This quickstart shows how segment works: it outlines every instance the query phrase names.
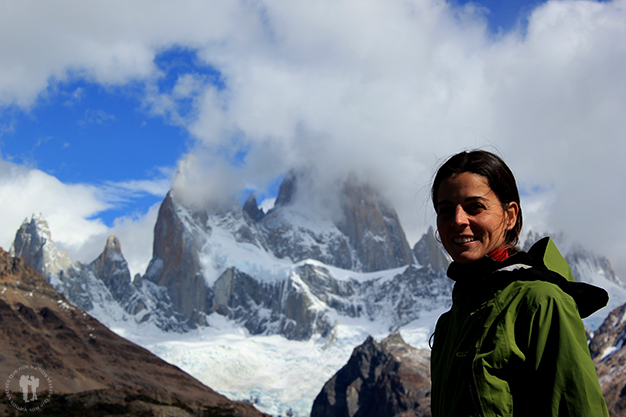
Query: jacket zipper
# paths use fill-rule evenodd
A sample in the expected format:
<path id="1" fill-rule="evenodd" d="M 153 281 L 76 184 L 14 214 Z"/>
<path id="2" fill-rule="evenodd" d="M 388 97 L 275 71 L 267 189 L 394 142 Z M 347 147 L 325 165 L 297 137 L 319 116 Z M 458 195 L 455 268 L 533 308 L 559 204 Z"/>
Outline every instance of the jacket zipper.
<path id="1" fill-rule="evenodd" d="M 468 384 L 473 405 L 478 417 L 484 417 L 477 390 L 475 386 L 475 380 L 474 363 L 476 356 L 478 352 L 478 343 L 481 338 L 480 333 L 477 337 L 475 345 L 473 349 L 473 356 L 470 363 L 470 379 Z M 487 319 L 488 313 L 488 307 L 489 301 L 493 299 L 493 296 L 495 292 L 495 287 L 492 287 L 488 298 L 483 307 L 483 310 L 481 314 L 480 325 L 479 329 L 482 329 Z"/>
<path id="2" fill-rule="evenodd" d="M 478 398 L 476 387 L 475 389 L 474 382 L 473 367 L 472 365 L 471 379 L 468 384 L 469 385 L 470 395 L 471 396 L 473 405 L 478 417 L 484 417 L 480 403 L 479 396 Z"/>

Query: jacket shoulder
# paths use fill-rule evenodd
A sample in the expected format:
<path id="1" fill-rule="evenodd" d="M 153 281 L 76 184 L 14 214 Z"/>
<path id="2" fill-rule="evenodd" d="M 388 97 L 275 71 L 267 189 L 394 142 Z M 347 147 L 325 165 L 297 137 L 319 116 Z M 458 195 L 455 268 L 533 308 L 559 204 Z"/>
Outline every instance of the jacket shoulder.
<path id="1" fill-rule="evenodd" d="M 533 300 L 552 298 L 566 300 L 573 299 L 579 311 L 581 318 L 585 318 L 608 304 L 608 294 L 604 289 L 586 283 L 569 281 L 559 273 L 550 270 L 541 266 L 520 268 L 515 270 L 501 271 L 501 275 L 496 279 L 496 287 L 523 290 L 525 294 Z"/>

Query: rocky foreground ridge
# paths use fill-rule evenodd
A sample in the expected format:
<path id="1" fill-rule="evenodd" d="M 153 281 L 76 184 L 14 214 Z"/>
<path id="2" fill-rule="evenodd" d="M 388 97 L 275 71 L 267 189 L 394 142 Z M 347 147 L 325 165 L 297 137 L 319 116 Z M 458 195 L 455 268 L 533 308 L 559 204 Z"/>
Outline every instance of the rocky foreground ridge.
<path id="1" fill-rule="evenodd" d="M 371 337 L 355 349 L 349 361 L 332 379 L 327 382 L 313 404 L 311 417 L 376 417 L 380 416 L 393 417 L 430 417 L 430 351 L 416 349 L 405 343 L 400 334 L 394 333 L 379 343 Z"/>
<path id="2" fill-rule="evenodd" d="M 21 367 L 30 367 L 29 373 L 36 375 L 39 369 L 41 383 L 38 390 L 39 397 L 50 400 L 36 412 L 51 412 L 55 415 L 87 415 L 98 410 L 109 409 L 136 415 L 162 415 L 179 416 L 212 415 L 261 416 L 262 414 L 249 405 L 229 400 L 177 368 L 163 361 L 144 349 L 118 336 L 80 309 L 71 304 L 22 259 L 14 257 L 0 248 L 0 376 L 6 378 L 6 388 L 0 409 L 4 408 L 5 415 L 13 415 L 19 407 L 27 409 L 33 405 L 24 403 L 19 383 L 12 378 Z"/>
<path id="3" fill-rule="evenodd" d="M 590 342 L 590 351 L 596 365 L 600 382 L 611 416 L 626 416 L 626 303 L 611 312 L 602 325 L 598 328 Z"/>

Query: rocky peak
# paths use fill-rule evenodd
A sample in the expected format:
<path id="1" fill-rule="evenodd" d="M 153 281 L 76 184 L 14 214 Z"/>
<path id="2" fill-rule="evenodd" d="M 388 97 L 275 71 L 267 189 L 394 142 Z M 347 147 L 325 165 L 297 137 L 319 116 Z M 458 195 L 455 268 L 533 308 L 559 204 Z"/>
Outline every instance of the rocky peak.
<path id="1" fill-rule="evenodd" d="M 368 184 L 358 181 L 355 176 L 351 174 L 345 182 L 342 188 L 340 196 L 340 203 L 342 211 L 340 218 L 336 223 L 338 229 L 346 235 L 357 256 L 363 271 L 368 272 L 394 268 L 414 263 L 413 255 L 396 212 L 381 195 L 378 191 Z"/>
<path id="2" fill-rule="evenodd" d="M 74 266 L 66 251 L 59 251 L 52 240 L 50 229 L 47 222 L 40 213 L 32 214 L 30 221 L 26 218 L 18 230 L 10 250 L 11 254 L 23 258 L 27 264 L 32 266 L 41 274 L 46 278 L 51 274 L 59 274 L 60 271 L 68 269 Z"/>
<path id="3" fill-rule="evenodd" d="M 347 364 L 327 382 L 314 402 L 310 417 L 364 417 L 387 416 L 392 417 L 409 416 L 430 416 L 430 390 L 429 351 L 415 349 L 404 342 L 399 334 L 395 333 L 378 344 L 371 336 L 361 345 L 355 348 Z"/>
<path id="4" fill-rule="evenodd" d="M 607 317 L 603 323 L 594 333 L 589 345 L 590 352 L 595 364 L 604 397 L 607 403 L 610 415 L 622 415 L 626 405 L 626 375 L 623 371 L 626 358 L 626 304 L 613 310 Z"/>
<path id="5" fill-rule="evenodd" d="M 431 225 L 428 230 L 414 246 L 413 251 L 417 261 L 422 266 L 431 268 L 436 272 L 446 272 L 450 261 L 446 253 L 441 244 L 437 239 L 435 235 L 434 229 Z"/>
<path id="6" fill-rule="evenodd" d="M 298 188 L 298 184 L 301 180 L 301 177 L 305 175 L 306 171 L 302 170 L 290 170 L 285 176 L 279 188 L 279 191 L 275 203 L 275 207 L 287 206 L 294 201 L 296 193 Z"/>
<path id="7" fill-rule="evenodd" d="M 131 282 L 130 270 L 124 257 L 121 251 L 121 244 L 117 237 L 111 235 L 108 238 L 103 251 L 100 256 L 89 265 L 89 269 L 94 273 L 95 277 L 103 282 L 109 290 L 114 299 L 123 305 L 127 304 L 130 298 L 134 296 L 137 291 Z"/>
<path id="8" fill-rule="evenodd" d="M 148 281 L 165 288 L 172 303 L 172 308 L 187 319 L 208 311 L 210 304 L 211 291 L 207 286 L 201 272 L 201 265 L 200 258 L 204 246 L 211 234 L 211 229 L 207 222 L 209 214 L 208 210 L 193 210 L 184 207 L 176 201 L 170 191 L 161 205 L 154 231 L 153 256 L 142 281 Z"/>
<path id="9" fill-rule="evenodd" d="M 257 201 L 254 193 L 250 193 L 249 197 L 248 197 L 243 206 L 243 211 L 248 214 L 251 220 L 257 221 L 261 219 L 265 214 L 263 210 L 259 209 Z"/>
<path id="10" fill-rule="evenodd" d="M 119 240 L 116 236 L 112 235 L 107 238 L 107 241 L 105 245 L 105 250 L 102 255 L 106 255 L 108 257 L 113 254 L 120 254 L 121 252 L 121 245 Z"/>
<path id="11" fill-rule="evenodd" d="M 107 240 L 104 249 L 97 259 L 93 261 L 91 265 L 100 272 L 104 268 L 122 269 L 127 268 L 127 264 L 121 252 L 121 244 L 119 240 L 116 236 L 112 235 L 107 238 Z M 101 275 L 97 273 L 96 275 Z"/>

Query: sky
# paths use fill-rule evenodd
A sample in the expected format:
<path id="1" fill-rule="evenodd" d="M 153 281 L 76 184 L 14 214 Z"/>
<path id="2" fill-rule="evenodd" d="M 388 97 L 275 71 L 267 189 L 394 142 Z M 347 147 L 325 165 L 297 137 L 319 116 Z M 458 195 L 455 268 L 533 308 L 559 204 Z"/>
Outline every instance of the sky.
<path id="1" fill-rule="evenodd" d="M 464 149 L 481 148 L 499 153 L 514 171 L 521 190 L 526 231 L 561 233 L 589 250 L 607 256 L 622 277 L 626 277 L 626 223 L 621 212 L 626 200 L 626 140 L 626 0 L 600 1 L 395 0 L 311 1 L 248 0 L 234 1 L 40 1 L 0 2 L 0 246 L 8 250 L 21 223 L 38 211 L 48 220 L 55 243 L 76 261 L 91 262 L 103 250 L 108 234 L 117 235 L 132 273 L 143 273 L 152 255 L 152 235 L 160 202 L 171 188 L 200 203 L 222 195 L 244 200 L 251 191 L 269 208 L 283 176 L 290 168 L 314 165 L 329 183 L 352 172 L 380 187 L 397 209 L 411 246 L 435 220 L 426 195 L 435 169 L 446 157 Z"/>

